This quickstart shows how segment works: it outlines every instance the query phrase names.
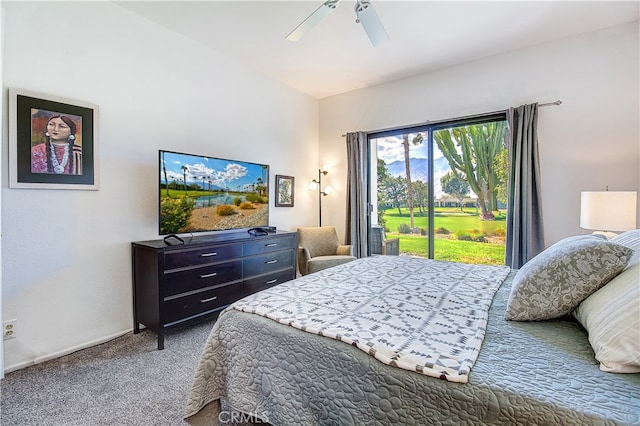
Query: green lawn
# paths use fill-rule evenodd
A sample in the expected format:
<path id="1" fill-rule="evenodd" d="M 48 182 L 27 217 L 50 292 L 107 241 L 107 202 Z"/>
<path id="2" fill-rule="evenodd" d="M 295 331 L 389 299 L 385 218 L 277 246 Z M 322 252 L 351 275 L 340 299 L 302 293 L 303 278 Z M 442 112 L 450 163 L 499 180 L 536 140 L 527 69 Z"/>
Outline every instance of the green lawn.
<path id="1" fill-rule="evenodd" d="M 481 264 L 491 264 L 500 265 L 504 264 L 505 252 L 505 246 L 500 244 L 453 240 L 449 239 L 436 237 L 434 240 L 434 258 L 438 260 L 454 261 L 459 262 Z M 400 238 L 400 249 L 401 253 L 424 257 L 428 256 L 427 249 L 427 237 L 417 235 L 387 234 L 388 238 L 395 237 Z"/>
<path id="2" fill-rule="evenodd" d="M 505 250 L 504 239 L 489 238 L 489 242 L 464 241 L 450 238 L 457 231 L 477 231 L 490 237 L 496 235 L 496 230 L 503 235 L 506 230 L 506 215 L 504 211 L 496 214 L 496 221 L 482 221 L 474 208 L 465 208 L 462 213 L 459 208 L 435 208 L 434 225 L 436 230 L 444 227 L 450 234 L 436 234 L 434 241 L 434 259 L 481 264 L 504 264 Z M 390 209 L 385 212 L 385 228 L 388 229 L 387 238 L 400 238 L 400 253 L 427 257 L 428 243 L 426 235 L 410 234 L 398 234 L 398 226 L 403 223 L 410 224 L 408 209 L 402 209 L 399 215 L 397 209 Z M 414 210 L 414 227 L 427 230 L 427 217 L 420 215 Z"/>
<path id="3" fill-rule="evenodd" d="M 459 208 L 435 208 L 434 225 L 435 229 L 444 228 L 448 230 L 452 233 L 459 230 L 478 230 L 488 235 L 493 235 L 497 229 L 501 228 L 506 230 L 506 216 L 504 212 L 500 212 L 496 217 L 496 221 L 481 221 L 478 214 L 474 208 L 466 208 L 461 213 Z M 386 220 L 385 227 L 390 232 L 397 234 L 398 226 L 402 223 L 410 224 L 410 220 L 408 209 L 401 209 L 401 215 L 399 215 L 397 209 L 389 209 L 385 211 L 384 219 Z M 427 215 L 421 216 L 414 211 L 414 223 L 415 227 L 427 229 Z"/>

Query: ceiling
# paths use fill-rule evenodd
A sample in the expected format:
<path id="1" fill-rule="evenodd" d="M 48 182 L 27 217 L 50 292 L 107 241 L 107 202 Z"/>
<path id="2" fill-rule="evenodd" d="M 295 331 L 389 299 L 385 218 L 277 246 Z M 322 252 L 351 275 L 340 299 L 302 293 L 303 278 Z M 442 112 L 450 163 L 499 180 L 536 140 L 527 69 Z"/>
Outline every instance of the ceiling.
<path id="1" fill-rule="evenodd" d="M 338 7 L 298 42 L 286 41 L 285 36 L 322 4 L 324 0 L 284 1 L 117 1 L 120 6 L 250 66 L 292 87 L 319 99 L 329 96 L 442 68 L 449 66 L 639 19 L 640 1 L 415 1 L 371 0 L 390 38 L 388 42 L 374 49 L 361 26 L 355 22 L 354 1 L 341 0 Z"/>

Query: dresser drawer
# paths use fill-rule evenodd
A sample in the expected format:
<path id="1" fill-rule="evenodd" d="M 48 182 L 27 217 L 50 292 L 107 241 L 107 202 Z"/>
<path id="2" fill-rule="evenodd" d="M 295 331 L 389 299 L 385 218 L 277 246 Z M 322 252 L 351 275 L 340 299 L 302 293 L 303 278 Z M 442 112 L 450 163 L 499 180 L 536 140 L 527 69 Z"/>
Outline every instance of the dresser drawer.
<path id="1" fill-rule="evenodd" d="M 169 296 L 228 282 L 238 280 L 242 278 L 242 259 L 235 260 L 198 267 L 194 267 L 186 269 L 176 269 L 165 272 L 164 287 L 164 296 Z"/>
<path id="2" fill-rule="evenodd" d="M 273 274 L 269 274 L 247 280 L 243 283 L 244 287 L 243 292 L 246 296 L 271 287 L 293 279 L 296 270 L 292 268 L 290 269 L 277 272 Z"/>
<path id="3" fill-rule="evenodd" d="M 285 250 L 283 251 L 275 252 L 247 258 L 243 259 L 243 276 L 246 277 L 263 274 L 276 271 L 285 268 L 289 268 L 293 264 L 294 258 L 294 250 Z"/>
<path id="4" fill-rule="evenodd" d="M 283 250 L 291 248 L 295 248 L 295 238 L 288 236 L 278 237 L 266 238 L 246 243 L 243 244 L 243 255 L 247 256 L 269 252 Z"/>
<path id="5" fill-rule="evenodd" d="M 164 313 L 165 323 L 169 323 L 190 317 L 208 311 L 223 307 L 239 299 L 243 296 L 242 287 L 242 283 L 235 283 L 209 290 L 175 298 L 166 298 L 164 304 Z"/>
<path id="6" fill-rule="evenodd" d="M 242 256 L 242 249 L 240 245 L 221 245 L 185 250 L 172 250 L 165 253 L 164 266 L 165 270 L 203 264 L 212 263 L 223 260 L 237 258 Z"/>

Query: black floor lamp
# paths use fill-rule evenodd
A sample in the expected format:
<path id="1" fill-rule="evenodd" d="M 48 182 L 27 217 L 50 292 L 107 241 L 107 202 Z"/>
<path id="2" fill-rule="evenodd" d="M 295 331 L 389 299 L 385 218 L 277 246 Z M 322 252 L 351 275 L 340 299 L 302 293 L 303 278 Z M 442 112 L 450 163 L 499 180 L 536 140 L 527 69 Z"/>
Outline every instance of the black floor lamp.
<path id="1" fill-rule="evenodd" d="M 318 170 L 318 179 L 313 179 L 309 186 L 310 190 L 318 190 L 319 210 L 319 226 L 322 226 L 322 197 L 327 195 L 333 191 L 332 187 L 328 185 L 322 191 L 322 176 L 328 174 L 327 167 L 325 164 L 322 168 Z"/>

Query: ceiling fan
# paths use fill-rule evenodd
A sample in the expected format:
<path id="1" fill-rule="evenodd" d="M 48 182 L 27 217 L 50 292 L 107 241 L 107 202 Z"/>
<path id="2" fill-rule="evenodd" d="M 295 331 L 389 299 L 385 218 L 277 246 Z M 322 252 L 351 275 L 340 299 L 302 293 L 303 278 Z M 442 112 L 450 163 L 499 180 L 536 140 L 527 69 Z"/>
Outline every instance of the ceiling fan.
<path id="1" fill-rule="evenodd" d="M 369 0 L 357 0 L 354 8 L 356 15 L 356 23 L 361 23 L 373 46 L 376 47 L 388 41 L 389 37 L 373 6 Z M 284 38 L 290 41 L 298 41 L 308 32 L 338 7 L 339 0 L 327 0 L 319 7 L 292 31 Z"/>

